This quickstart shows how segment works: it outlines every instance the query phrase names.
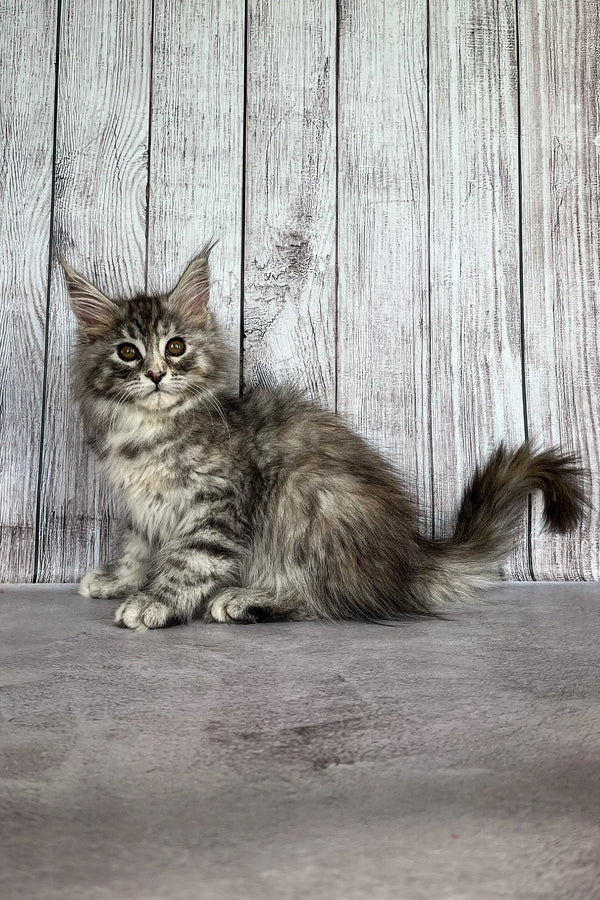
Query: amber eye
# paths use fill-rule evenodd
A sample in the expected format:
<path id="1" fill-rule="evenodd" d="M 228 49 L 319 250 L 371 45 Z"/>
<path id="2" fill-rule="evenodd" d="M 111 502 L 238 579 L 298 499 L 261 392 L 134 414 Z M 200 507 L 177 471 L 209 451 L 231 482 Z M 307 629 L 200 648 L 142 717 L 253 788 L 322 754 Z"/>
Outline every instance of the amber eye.
<path id="1" fill-rule="evenodd" d="M 178 338 L 173 339 L 169 340 L 166 346 L 166 350 L 168 354 L 174 356 L 178 356 L 182 355 L 185 350 L 185 344 L 182 339 Z"/>
<path id="2" fill-rule="evenodd" d="M 135 346 L 131 344 L 124 343 L 118 347 L 117 352 L 121 359 L 127 361 L 131 361 L 135 359 L 139 356 L 139 352 Z"/>

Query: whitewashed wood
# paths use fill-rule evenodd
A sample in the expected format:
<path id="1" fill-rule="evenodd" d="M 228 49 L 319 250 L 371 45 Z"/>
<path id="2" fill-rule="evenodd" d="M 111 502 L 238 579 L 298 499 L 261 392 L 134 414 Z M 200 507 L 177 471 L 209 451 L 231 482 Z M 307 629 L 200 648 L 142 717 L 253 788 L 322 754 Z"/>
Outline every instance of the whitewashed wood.
<path id="1" fill-rule="evenodd" d="M 404 472 L 419 499 L 425 520 L 430 506 L 431 476 L 429 420 L 428 318 L 427 177 L 427 6 L 424 1 L 371 4 L 353 0 L 340 6 L 338 145 L 339 170 L 338 407 L 350 424 L 372 441 Z"/>
<path id="2" fill-rule="evenodd" d="M 519 3 L 522 131 L 524 304 L 526 378 L 530 432 L 547 443 L 557 443 L 578 452 L 591 471 L 591 498 L 594 505 L 589 520 L 576 536 L 567 538 L 540 534 L 540 504 L 535 505 L 533 560 L 534 575 L 540 579 L 598 578 L 600 574 L 600 315 L 599 311 L 600 287 L 600 8 L 597 3 L 569 0 L 553 3 L 532 0 Z"/>
<path id="3" fill-rule="evenodd" d="M 56 2 L 41 3 L 37 0 L 2 0 L 0 10 L 0 282 L 0 581 L 30 581 L 34 574 L 38 468 L 41 431 L 48 260 L 49 248 L 55 76 Z"/>
<path id="4" fill-rule="evenodd" d="M 599 577 L 599 344 L 599 12 L 596 4 L 579 0 L 558 3 L 469 0 L 365 2 L 324 0 L 248 1 L 247 161 L 245 203 L 245 378 L 269 384 L 290 378 L 334 404 L 360 430 L 408 474 L 426 511 L 435 485 L 436 535 L 446 533 L 465 479 L 501 437 L 514 444 L 524 437 L 518 262 L 518 120 L 515 28 L 520 21 L 525 378 L 529 432 L 542 443 L 559 443 L 578 450 L 592 470 L 594 513 L 575 539 L 540 537 L 537 503 L 532 554 L 536 578 Z M 211 234 L 221 239 L 214 252 L 215 305 L 235 342 L 241 320 L 244 0 L 142 0 L 133 6 L 125 0 L 63 1 L 54 230 L 58 251 L 108 291 L 167 290 L 188 259 Z M 50 211 L 56 2 L 0 0 L 0 290 L 0 579 L 27 580 L 33 578 Z M 60 273 L 53 266 L 39 541 L 41 580 L 71 580 L 107 550 L 111 507 L 82 442 L 68 387 L 68 353 L 73 330 Z M 151 15 L 155 12 L 152 136 L 149 149 Z M 336 115 L 339 120 L 337 139 L 339 289 L 336 334 Z M 525 546 L 507 568 L 512 577 L 528 576 Z M 431 321 L 428 299 L 428 215 L 431 223 Z M 339 15 L 339 102 L 336 111 L 336 22 Z M 427 101 L 427 7 L 430 27 L 430 95 Z M 148 149 L 150 172 L 148 217 L 146 205 Z"/>
<path id="5" fill-rule="evenodd" d="M 64 0 L 61 27 L 54 230 L 58 252 L 109 294 L 130 294 L 144 289 L 146 221 L 147 143 L 149 99 L 151 0 L 138 0 L 134 13 L 128 0 Z M 48 392 L 41 500 L 40 557 L 40 581 L 72 581 L 106 552 L 110 518 L 107 492 L 99 483 L 83 439 L 69 388 L 69 354 L 74 328 L 67 301 L 63 278 L 56 263 L 52 274 L 48 362 Z"/>
<path id="6" fill-rule="evenodd" d="M 184 4 L 162 3 L 156 5 L 154 35 L 150 169 L 148 270 L 149 291 L 167 291 L 173 286 L 186 264 L 208 239 L 217 238 L 218 242 L 211 255 L 211 269 L 214 281 L 211 302 L 229 333 L 236 352 L 239 346 L 241 291 L 242 199 L 244 97 L 244 0 L 186 0 Z"/>
<path id="7" fill-rule="evenodd" d="M 501 439 L 514 446 L 525 438 L 522 384 L 519 267 L 518 158 L 518 98 L 515 8 L 512 0 L 448 0 L 430 5 L 430 38 L 431 372 L 433 460 L 436 535 L 447 534 L 465 484 L 476 463 L 483 460 Z M 523 543 L 504 571 L 514 578 L 529 577 L 525 528 Z"/>
<path id="8" fill-rule="evenodd" d="M 269 385 L 290 380 L 333 405 L 335 398 L 335 57 L 336 0 L 290 0 L 284 3 L 249 0 L 248 7 L 244 304 L 244 381 Z"/>

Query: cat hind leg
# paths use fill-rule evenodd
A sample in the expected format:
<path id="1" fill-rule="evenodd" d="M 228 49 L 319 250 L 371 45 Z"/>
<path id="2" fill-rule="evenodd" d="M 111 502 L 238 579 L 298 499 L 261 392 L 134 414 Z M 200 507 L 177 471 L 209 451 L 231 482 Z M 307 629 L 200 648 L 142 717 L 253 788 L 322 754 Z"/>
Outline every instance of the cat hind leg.
<path id="1" fill-rule="evenodd" d="M 290 594 L 283 597 L 258 587 L 247 586 L 245 587 L 233 587 L 222 590 L 211 600 L 205 615 L 205 621 L 227 623 L 250 624 L 280 620 L 300 620 L 310 618 L 307 611 L 303 609 L 299 599 Z"/>

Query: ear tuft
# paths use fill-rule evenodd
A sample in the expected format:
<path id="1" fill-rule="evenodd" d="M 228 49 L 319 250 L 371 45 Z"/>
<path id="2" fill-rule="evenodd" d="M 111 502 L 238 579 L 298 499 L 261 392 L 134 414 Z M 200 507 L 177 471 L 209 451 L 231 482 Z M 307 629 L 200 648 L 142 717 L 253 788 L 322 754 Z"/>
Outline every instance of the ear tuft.
<path id="1" fill-rule="evenodd" d="M 118 307 L 97 288 L 68 265 L 63 259 L 58 258 L 65 274 L 71 307 L 77 319 L 82 333 L 87 337 L 94 340 L 103 336 L 113 328 L 118 318 Z"/>
<path id="2" fill-rule="evenodd" d="M 209 255 L 216 242 L 212 242 L 205 245 L 200 252 L 188 265 L 175 288 L 170 296 L 173 303 L 184 318 L 194 324 L 201 325 L 206 321 L 210 291 Z"/>

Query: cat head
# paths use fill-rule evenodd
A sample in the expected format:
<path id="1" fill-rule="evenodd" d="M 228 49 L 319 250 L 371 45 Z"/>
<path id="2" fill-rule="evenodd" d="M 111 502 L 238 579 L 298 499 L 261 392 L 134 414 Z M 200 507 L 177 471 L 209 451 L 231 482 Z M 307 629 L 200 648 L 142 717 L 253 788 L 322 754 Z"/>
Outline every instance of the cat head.
<path id="1" fill-rule="evenodd" d="M 174 409 L 207 399 L 232 388 L 232 372 L 226 348 L 209 305 L 210 282 L 208 258 L 211 247 L 207 246 L 188 266 L 173 291 L 168 295 L 150 297 L 140 296 L 124 301 L 111 300 L 63 261 L 71 307 L 78 322 L 78 339 L 75 350 L 75 388 L 81 397 L 105 401 L 125 408 L 134 406 L 149 413 Z"/>

